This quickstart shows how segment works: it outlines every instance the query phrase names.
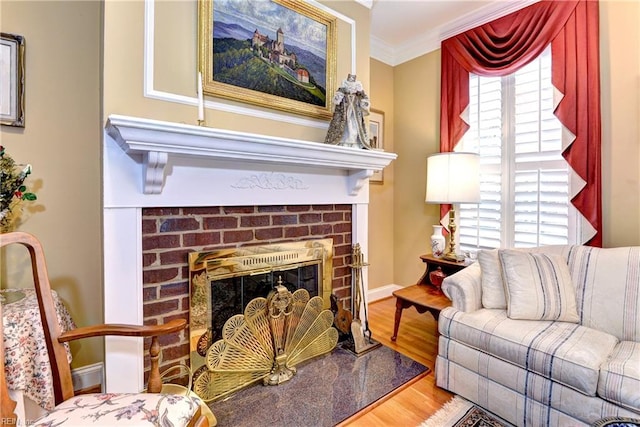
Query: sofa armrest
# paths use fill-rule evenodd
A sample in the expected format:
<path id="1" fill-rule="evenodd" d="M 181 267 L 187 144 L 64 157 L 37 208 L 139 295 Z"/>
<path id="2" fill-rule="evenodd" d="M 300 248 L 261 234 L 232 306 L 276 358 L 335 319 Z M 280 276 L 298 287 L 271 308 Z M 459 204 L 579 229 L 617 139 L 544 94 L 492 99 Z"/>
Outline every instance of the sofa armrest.
<path id="1" fill-rule="evenodd" d="M 481 269 L 479 263 L 475 262 L 469 266 L 445 278 L 442 285 L 442 289 L 444 293 L 452 302 L 452 306 L 460 311 L 467 312 L 475 311 L 482 308 L 481 295 Z"/>

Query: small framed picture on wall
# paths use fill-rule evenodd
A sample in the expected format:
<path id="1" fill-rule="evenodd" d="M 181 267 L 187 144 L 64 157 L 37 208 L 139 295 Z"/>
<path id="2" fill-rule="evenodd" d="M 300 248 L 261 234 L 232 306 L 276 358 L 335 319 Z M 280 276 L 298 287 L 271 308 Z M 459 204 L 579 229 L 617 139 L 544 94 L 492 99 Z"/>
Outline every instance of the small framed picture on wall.
<path id="1" fill-rule="evenodd" d="M 369 132 L 370 144 L 373 149 L 384 151 L 384 112 L 379 110 L 371 109 L 369 117 Z M 370 182 L 383 182 L 383 170 L 375 171 L 370 179 Z"/>
<path id="2" fill-rule="evenodd" d="M 18 35 L 1 32 L 0 49 L 0 124 L 9 126 L 24 127 L 24 71 L 25 63 L 24 56 L 25 44 L 24 37 Z"/>

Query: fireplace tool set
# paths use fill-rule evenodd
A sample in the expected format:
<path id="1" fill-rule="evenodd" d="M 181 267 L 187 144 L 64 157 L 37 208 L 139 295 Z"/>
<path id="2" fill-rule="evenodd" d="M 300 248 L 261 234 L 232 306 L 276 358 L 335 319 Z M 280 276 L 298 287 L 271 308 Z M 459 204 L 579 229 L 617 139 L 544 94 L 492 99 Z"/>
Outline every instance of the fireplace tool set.
<path id="1" fill-rule="evenodd" d="M 368 323 L 367 305 L 366 305 L 363 279 L 362 268 L 369 265 L 364 260 L 360 245 L 359 242 L 352 247 L 352 263 L 348 265 L 352 268 L 352 303 L 353 319 L 351 323 L 351 333 L 353 340 L 353 345 L 349 342 L 343 346 L 357 355 L 363 354 L 382 345 L 377 341 L 372 338 Z M 363 320 L 360 317 L 361 310 L 363 314 Z"/>

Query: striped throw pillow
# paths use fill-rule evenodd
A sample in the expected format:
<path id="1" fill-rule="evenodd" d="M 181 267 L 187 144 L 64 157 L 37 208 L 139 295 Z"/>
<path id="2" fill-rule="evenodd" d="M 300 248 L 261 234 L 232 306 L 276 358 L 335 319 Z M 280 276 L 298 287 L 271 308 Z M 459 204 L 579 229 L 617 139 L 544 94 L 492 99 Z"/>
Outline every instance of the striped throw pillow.
<path id="1" fill-rule="evenodd" d="M 575 287 L 572 281 L 566 261 L 559 255 L 526 252 L 513 250 L 498 250 L 501 263 L 507 303 L 507 314 L 509 318 L 528 320 L 546 320 L 570 322 L 576 323 L 580 320 L 577 312 Z"/>

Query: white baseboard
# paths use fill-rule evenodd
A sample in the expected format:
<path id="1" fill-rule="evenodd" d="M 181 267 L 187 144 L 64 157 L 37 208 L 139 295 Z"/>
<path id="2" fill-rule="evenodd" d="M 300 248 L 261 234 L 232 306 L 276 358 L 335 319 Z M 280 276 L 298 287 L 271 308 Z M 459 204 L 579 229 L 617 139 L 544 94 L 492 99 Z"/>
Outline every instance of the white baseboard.
<path id="1" fill-rule="evenodd" d="M 402 286 L 395 284 L 390 284 L 378 288 L 370 289 L 367 293 L 367 302 L 369 303 L 388 297 L 392 296 L 392 292 L 402 288 Z"/>
<path id="2" fill-rule="evenodd" d="M 104 390 L 104 370 L 103 363 L 95 363 L 97 364 L 88 365 L 75 369 L 71 372 L 74 390 L 79 390 L 100 385 L 101 390 Z"/>

